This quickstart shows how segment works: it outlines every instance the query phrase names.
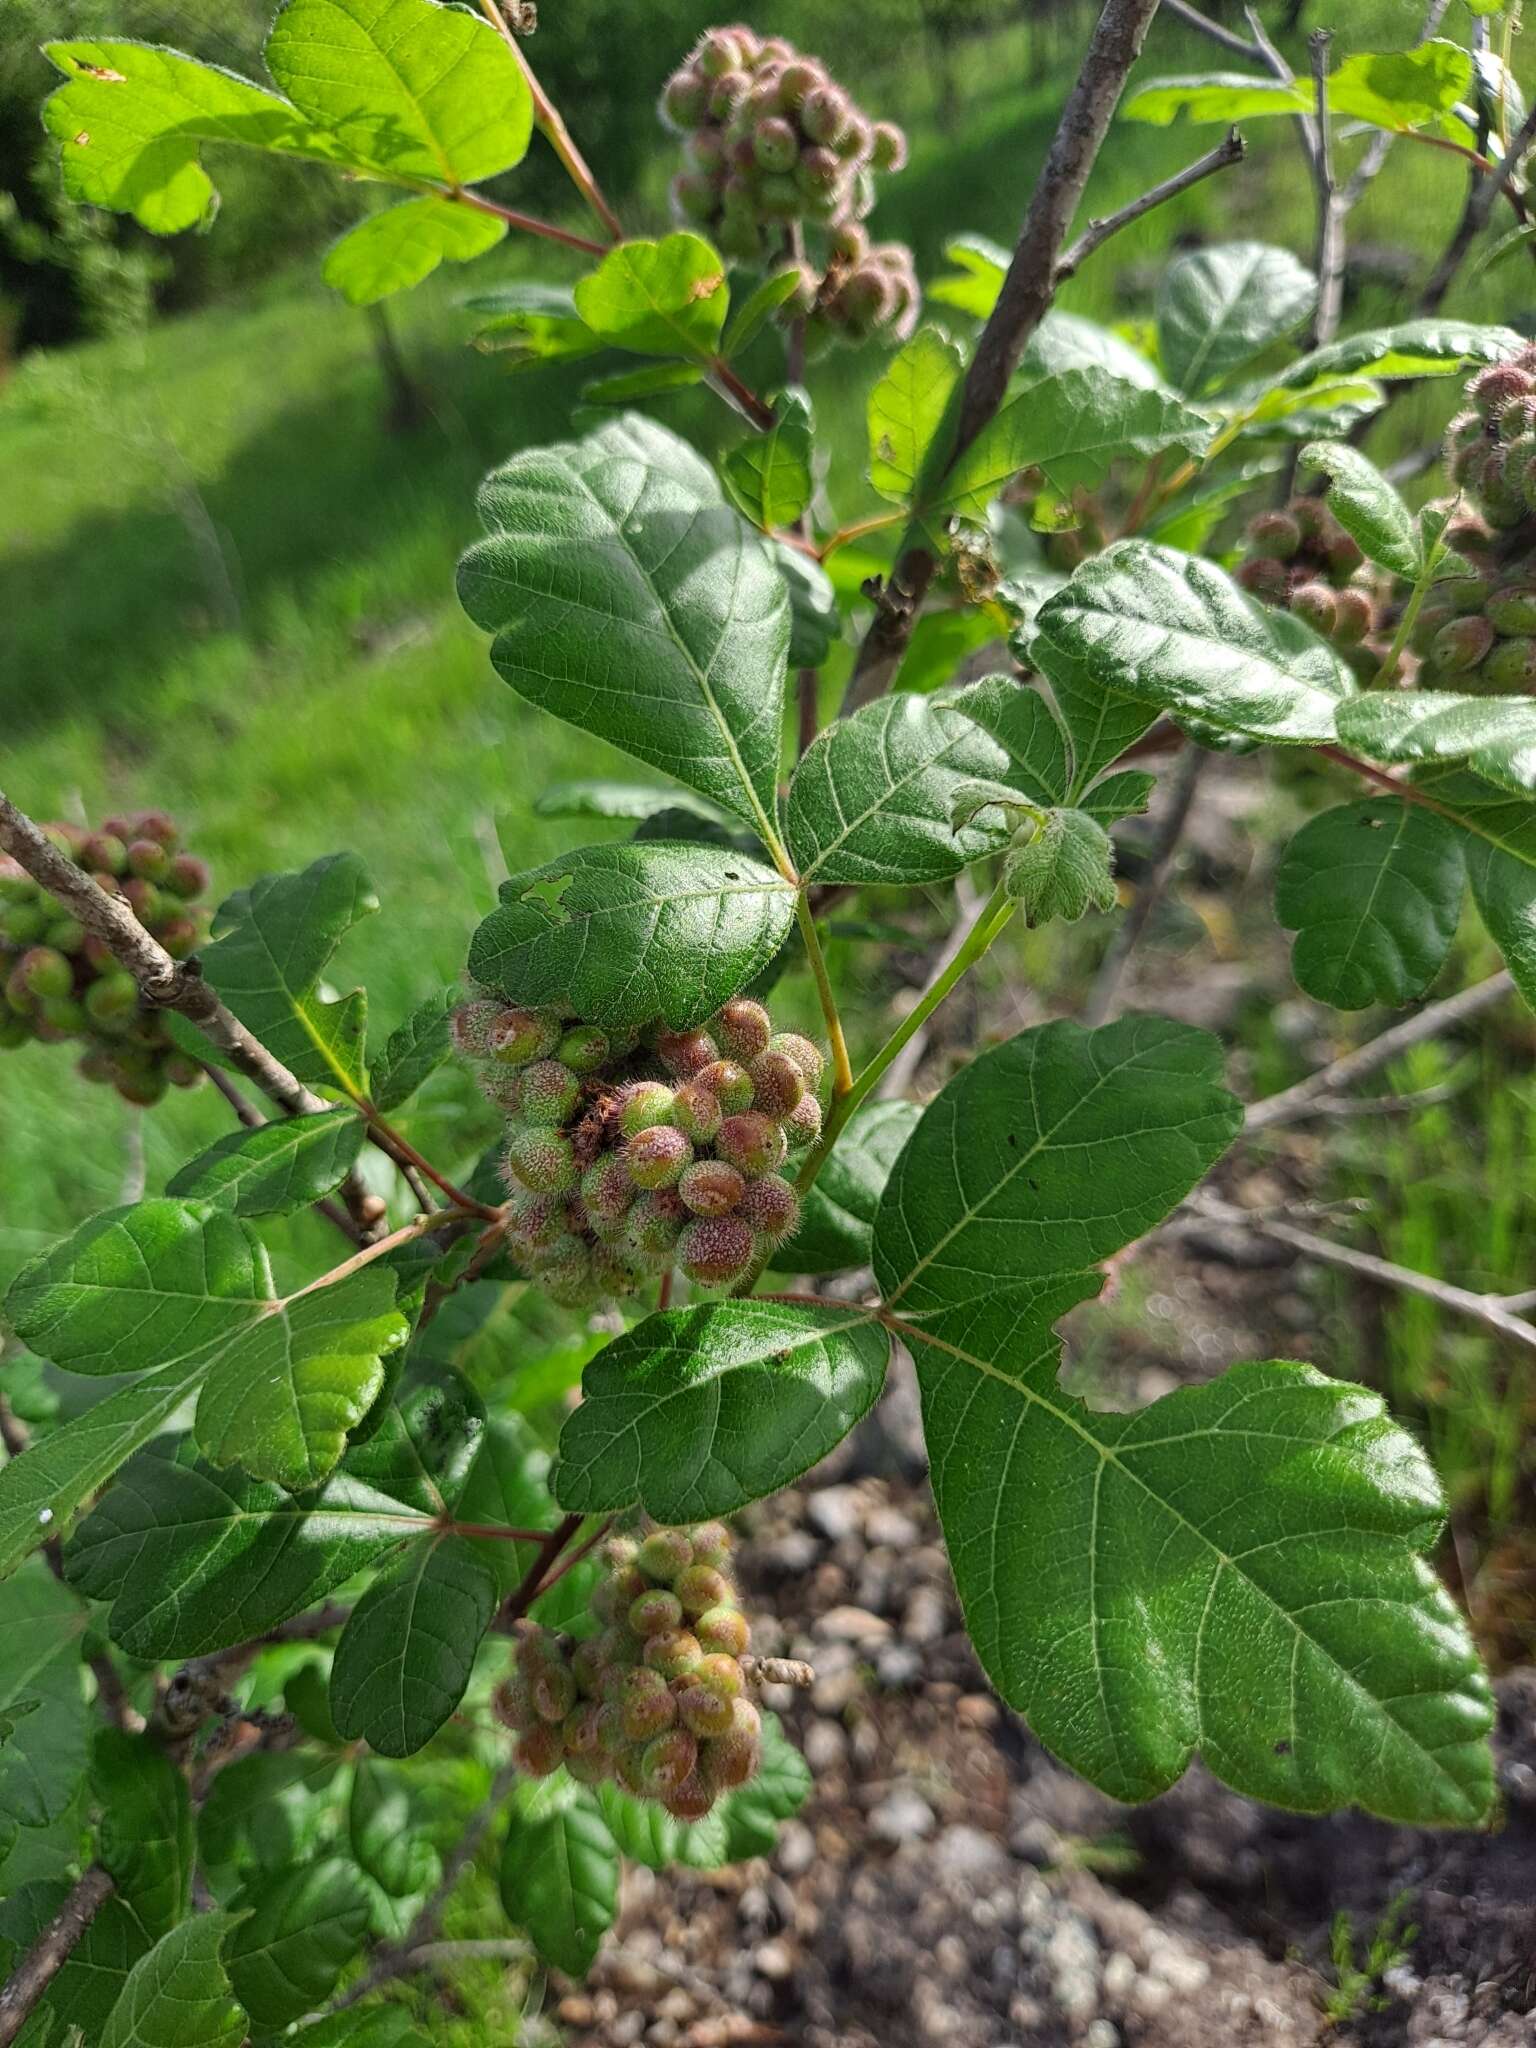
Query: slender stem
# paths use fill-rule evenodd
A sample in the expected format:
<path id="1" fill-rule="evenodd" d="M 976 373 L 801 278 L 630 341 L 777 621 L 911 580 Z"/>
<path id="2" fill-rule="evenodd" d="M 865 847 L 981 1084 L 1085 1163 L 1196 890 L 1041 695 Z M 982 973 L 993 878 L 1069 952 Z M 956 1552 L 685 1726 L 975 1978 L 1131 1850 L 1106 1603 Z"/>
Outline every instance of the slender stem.
<path id="1" fill-rule="evenodd" d="M 1205 36 L 1227 52 L 1255 63 L 1263 62 L 1264 54 L 1258 43 L 1252 43 L 1201 13 L 1186 0 L 1163 0 L 1164 12 Z"/>
<path id="2" fill-rule="evenodd" d="M 468 187 L 445 187 L 436 188 L 444 199 L 499 219 L 513 229 L 599 257 L 607 254 L 607 246 L 543 220 L 503 205 Z"/>
<path id="3" fill-rule="evenodd" d="M 600 1522 L 579 1545 L 560 1560 L 543 1581 L 538 1590 L 540 1599 L 559 1581 L 586 1559 L 612 1531 L 616 1517 L 610 1514 Z"/>
<path id="4" fill-rule="evenodd" d="M 395 1128 L 385 1118 L 366 1096 L 356 1096 L 355 1100 L 376 1142 L 403 1167 L 410 1167 L 424 1175 L 445 1195 L 455 1208 L 489 1222 L 498 1222 L 501 1212 L 496 1208 L 481 1202 L 446 1177 Z M 448 1220 L 442 1211 L 431 1211 L 434 1221 Z"/>
<path id="5" fill-rule="evenodd" d="M 964 942 L 886 1042 L 834 1102 L 821 1137 L 798 1176 L 797 1187 L 802 1194 L 811 1187 L 850 1117 L 875 1087 L 887 1068 L 973 965 L 980 960 L 1011 918 L 1016 907 L 1000 882 L 978 913 Z"/>
<path id="6" fill-rule="evenodd" d="M 832 1048 L 835 1097 L 842 1097 L 853 1087 L 853 1076 L 844 1032 L 827 966 L 808 901 L 803 888 L 796 897 L 796 912 Z"/>
<path id="7" fill-rule="evenodd" d="M 1064 252 L 1057 265 L 1055 276 L 1058 285 L 1068 280 L 1089 257 L 1110 238 L 1152 210 L 1219 171 L 1244 159 L 1247 146 L 1238 128 L 1231 128 L 1222 142 L 1181 171 L 1164 180 L 1108 216 L 1091 219 L 1084 233 Z"/>
<path id="8" fill-rule="evenodd" d="M 480 0 L 481 11 L 506 41 L 521 70 L 532 99 L 534 123 L 547 139 L 574 184 L 615 243 L 624 239 L 622 226 L 557 110 L 534 73 L 518 38 L 512 31 L 495 0 Z"/>
<path id="9" fill-rule="evenodd" d="M 75 1884 L 51 1922 L 47 1925 L 20 1961 L 0 1992 L 0 2048 L 9 2048 L 62 1966 L 66 1962 L 102 1905 L 115 1889 L 114 1879 L 102 1866 L 93 1864 Z"/>
<path id="10" fill-rule="evenodd" d="M 901 522 L 906 516 L 905 511 L 893 511 L 872 516 L 839 529 L 812 551 L 823 563 L 844 546 L 870 533 L 885 529 Z"/>
<path id="11" fill-rule="evenodd" d="M 1435 564 L 1432 560 L 1414 584 L 1388 651 L 1372 678 L 1368 688 L 1381 689 L 1396 675 L 1401 657 L 1410 640 L 1422 606 L 1435 578 Z"/>
<path id="12" fill-rule="evenodd" d="M 477 1214 L 476 1210 L 459 1211 L 439 1209 L 417 1217 L 388 1235 L 362 1248 L 351 1257 L 283 1299 L 272 1304 L 273 1311 L 286 1307 L 296 1300 L 337 1284 L 380 1257 L 441 1227 Z"/>
<path id="13" fill-rule="evenodd" d="M 776 423 L 776 415 L 772 407 L 752 390 L 721 357 L 711 359 L 708 369 L 708 381 L 740 411 L 752 426 L 760 431 L 768 431 Z"/>
<path id="14" fill-rule="evenodd" d="M 497 1614 L 493 1628 L 504 1630 L 527 1613 L 541 1592 L 546 1574 L 569 1542 L 575 1537 L 585 1517 L 577 1512 L 566 1516 L 544 1539 L 537 1554 L 517 1586 L 507 1597 Z"/>
<path id="15" fill-rule="evenodd" d="M 1337 333 L 1342 311 L 1345 258 L 1345 212 L 1334 175 L 1331 132 L 1328 107 L 1328 78 L 1332 31 L 1318 29 L 1309 39 L 1316 108 L 1314 170 L 1317 205 L 1316 269 L 1319 282 L 1317 305 L 1312 328 L 1313 346 L 1321 346 L 1332 340 Z"/>

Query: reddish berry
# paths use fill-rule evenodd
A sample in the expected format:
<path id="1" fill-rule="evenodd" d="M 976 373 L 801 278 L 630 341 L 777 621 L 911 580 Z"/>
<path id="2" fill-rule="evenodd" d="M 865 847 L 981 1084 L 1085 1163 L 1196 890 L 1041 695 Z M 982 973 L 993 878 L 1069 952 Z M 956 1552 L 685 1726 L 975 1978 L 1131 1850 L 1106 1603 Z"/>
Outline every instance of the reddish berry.
<path id="1" fill-rule="evenodd" d="M 680 1604 L 680 1612 L 695 1617 L 730 1601 L 733 1588 L 716 1567 L 695 1563 L 680 1574 L 674 1583 L 675 1596 Z"/>
<path id="2" fill-rule="evenodd" d="M 640 1637 L 646 1639 L 659 1634 L 679 1630 L 685 1609 L 677 1593 L 658 1588 L 650 1588 L 634 1600 L 627 1611 L 628 1626 Z"/>
<path id="3" fill-rule="evenodd" d="M 649 1741 L 672 1726 L 677 1714 L 676 1702 L 664 1675 L 657 1669 L 642 1666 L 625 1673 L 617 1699 L 626 1740 L 633 1742 Z"/>
<path id="4" fill-rule="evenodd" d="M 694 1735 L 685 1728 L 675 1728 L 656 1737 L 647 1744 L 641 1763 L 641 1774 L 648 1790 L 657 1797 L 673 1793 L 690 1778 L 696 1766 L 699 1751 Z"/>
<path id="5" fill-rule="evenodd" d="M 669 1585 L 694 1562 L 693 1547 L 688 1535 L 680 1529 L 654 1530 L 640 1546 L 637 1558 L 638 1568 L 649 1580 Z"/>
<path id="6" fill-rule="evenodd" d="M 537 1778 L 549 1777 L 563 1763 L 564 1751 L 560 1728 L 548 1723 L 541 1723 L 520 1736 L 514 1748 L 514 1756 L 520 1770 L 527 1776 Z"/>
<path id="7" fill-rule="evenodd" d="M 718 1057 L 718 1048 L 709 1033 L 702 1029 L 663 1034 L 656 1040 L 655 1051 L 664 1066 L 679 1080 L 689 1080 Z"/>
<path id="8" fill-rule="evenodd" d="M 750 1227 L 774 1244 L 780 1243 L 793 1234 L 799 1219 L 799 1201 L 795 1190 L 788 1181 L 775 1174 L 767 1174 L 750 1183 L 740 1208 L 740 1214 Z"/>
<path id="9" fill-rule="evenodd" d="M 821 1081 L 825 1062 L 820 1048 L 809 1037 L 796 1033 L 779 1033 L 770 1042 L 769 1050 L 786 1056 L 799 1068 L 808 1088 L 815 1090 Z"/>
<path id="10" fill-rule="evenodd" d="M 625 1165 L 634 1184 L 641 1189 L 652 1190 L 675 1185 L 693 1160 L 693 1149 L 689 1139 L 673 1126 L 655 1126 L 640 1131 L 628 1139 L 623 1156 Z"/>
<path id="11" fill-rule="evenodd" d="M 518 1674 L 500 1682 L 493 1691 L 492 1700 L 493 1711 L 504 1725 L 516 1732 L 523 1732 L 538 1725 L 538 1718 L 526 1681 Z"/>
<path id="12" fill-rule="evenodd" d="M 694 1621 L 694 1631 L 701 1649 L 708 1654 L 720 1654 L 739 1658 L 747 1650 L 750 1640 L 750 1631 L 747 1621 L 739 1610 L 724 1604 L 708 1610 Z"/>
<path id="13" fill-rule="evenodd" d="M 509 1066 L 519 1067 L 547 1056 L 558 1042 L 560 1027 L 547 1017 L 533 1012 L 516 1009 L 503 1009 L 489 1030 L 489 1050 L 492 1057 Z"/>
<path id="14" fill-rule="evenodd" d="M 519 1185 L 533 1193 L 567 1193 L 576 1187 L 577 1171 L 570 1140 L 558 1132 L 529 1126 L 515 1131 L 508 1144 L 506 1159 L 508 1170 Z"/>
<path id="15" fill-rule="evenodd" d="M 628 1215 L 635 1198 L 635 1186 L 622 1156 L 611 1154 L 596 1160 L 582 1176 L 580 1186 L 582 1199 L 591 1218 L 616 1221 Z"/>
<path id="16" fill-rule="evenodd" d="M 734 1539 L 725 1524 L 719 1521 L 711 1521 L 695 1526 L 690 1533 L 694 1562 L 720 1568 L 724 1566 L 734 1547 Z"/>
<path id="17" fill-rule="evenodd" d="M 673 1629 L 659 1632 L 647 1638 L 642 1653 L 644 1665 L 665 1679 L 683 1676 L 691 1673 L 700 1661 L 705 1648 L 695 1634 L 685 1629 Z M 707 1647 L 717 1649 L 722 1646 L 717 1643 Z"/>
<path id="18" fill-rule="evenodd" d="M 1290 610 L 1323 636 L 1331 635 L 1336 623 L 1337 610 L 1335 593 L 1327 584 L 1314 580 L 1301 584 L 1290 596 Z"/>
<path id="19" fill-rule="evenodd" d="M 695 1086 L 714 1095 L 726 1117 L 749 1109 L 753 1102 L 753 1086 L 746 1069 L 736 1062 L 728 1059 L 719 1059 L 702 1068 L 695 1077 Z"/>
<path id="20" fill-rule="evenodd" d="M 732 1727 L 732 1701 L 710 1687 L 696 1682 L 686 1687 L 678 1696 L 678 1711 L 683 1727 L 691 1736 L 701 1739 L 723 1736 Z"/>
<path id="21" fill-rule="evenodd" d="M 815 1142 L 821 1135 L 823 1120 L 820 1104 L 814 1095 L 807 1093 L 785 1119 L 783 1127 L 788 1144 L 796 1148 Z"/>
<path id="22" fill-rule="evenodd" d="M 678 1193 L 691 1214 L 704 1217 L 722 1217 L 733 1211 L 741 1201 L 748 1185 L 743 1175 L 734 1167 L 719 1159 L 704 1159 L 691 1164 L 678 1182 Z"/>
<path id="23" fill-rule="evenodd" d="M 662 1796 L 661 1803 L 671 1817 L 689 1824 L 705 1819 L 713 1807 L 715 1794 L 696 1771 L 680 1785 Z"/>
<path id="24" fill-rule="evenodd" d="M 748 1069 L 753 1089 L 753 1105 L 771 1117 L 782 1118 L 792 1110 L 806 1092 L 807 1084 L 801 1069 L 785 1052 L 768 1050 L 754 1060 Z"/>
<path id="25" fill-rule="evenodd" d="M 207 863 L 189 853 L 179 853 L 171 859 L 165 873 L 166 886 L 177 896 L 185 900 L 197 898 L 207 890 L 211 877 Z"/>
<path id="26" fill-rule="evenodd" d="M 763 1112 L 753 1110 L 727 1117 L 715 1139 L 716 1155 L 735 1166 L 750 1179 L 779 1170 L 787 1154 L 787 1142 L 781 1127 Z"/>
<path id="27" fill-rule="evenodd" d="M 751 1269 L 754 1253 L 754 1239 L 750 1228 L 736 1216 L 702 1218 L 688 1225 L 678 1241 L 678 1261 L 689 1278 L 704 1287 L 726 1287 L 741 1279 Z"/>

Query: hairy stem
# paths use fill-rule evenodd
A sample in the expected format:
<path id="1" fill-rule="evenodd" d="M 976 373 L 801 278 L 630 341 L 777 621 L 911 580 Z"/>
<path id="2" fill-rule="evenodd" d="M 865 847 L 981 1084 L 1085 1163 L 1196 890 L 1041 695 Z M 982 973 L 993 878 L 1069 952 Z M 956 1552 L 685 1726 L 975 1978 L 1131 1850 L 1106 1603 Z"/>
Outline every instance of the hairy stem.
<path id="1" fill-rule="evenodd" d="M 804 942 L 829 1036 L 833 1059 L 833 1086 L 835 1099 L 843 1097 L 854 1084 L 845 1035 L 825 959 L 805 891 L 797 892 L 796 915 Z"/>

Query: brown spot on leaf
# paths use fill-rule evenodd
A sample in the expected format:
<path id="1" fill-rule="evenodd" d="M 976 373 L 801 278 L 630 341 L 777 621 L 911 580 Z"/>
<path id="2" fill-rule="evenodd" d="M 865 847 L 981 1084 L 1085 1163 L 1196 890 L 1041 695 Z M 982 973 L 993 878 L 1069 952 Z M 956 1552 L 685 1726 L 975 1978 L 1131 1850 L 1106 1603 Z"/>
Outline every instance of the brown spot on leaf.
<path id="1" fill-rule="evenodd" d="M 78 73 L 101 82 L 127 82 L 126 75 L 115 69 L 105 66 L 100 66 L 82 62 L 77 67 Z"/>
<path id="2" fill-rule="evenodd" d="M 688 296 L 688 304 L 710 297 L 723 286 L 725 279 L 720 272 L 694 281 Z"/>
<path id="3" fill-rule="evenodd" d="M 73 139 L 75 147 L 83 147 L 89 144 L 91 138 L 89 131 L 82 130 L 77 133 Z"/>

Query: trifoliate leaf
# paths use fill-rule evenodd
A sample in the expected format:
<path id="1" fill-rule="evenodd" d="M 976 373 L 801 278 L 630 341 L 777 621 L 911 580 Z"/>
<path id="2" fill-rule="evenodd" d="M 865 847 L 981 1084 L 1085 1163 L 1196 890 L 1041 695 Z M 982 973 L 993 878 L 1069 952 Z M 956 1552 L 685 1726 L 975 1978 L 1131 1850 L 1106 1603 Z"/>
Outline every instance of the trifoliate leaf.
<path id="1" fill-rule="evenodd" d="M 1081 810 L 1050 810 L 1034 828 L 1020 829 L 1004 863 L 1004 888 L 1018 907 L 1027 925 L 1036 927 L 1058 919 L 1074 923 L 1091 908 L 1105 913 L 1115 907 L 1114 850 L 1108 834 L 1096 820 Z"/>

